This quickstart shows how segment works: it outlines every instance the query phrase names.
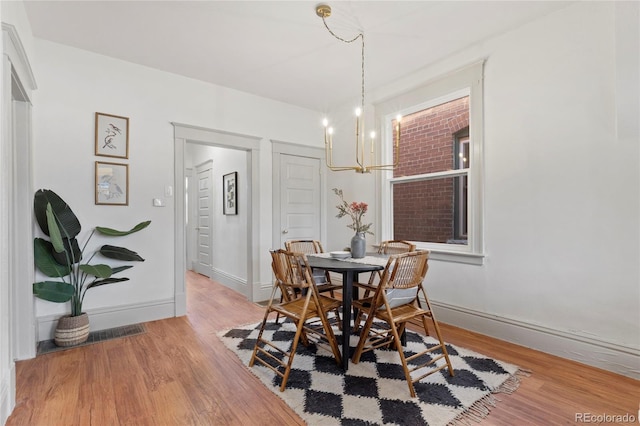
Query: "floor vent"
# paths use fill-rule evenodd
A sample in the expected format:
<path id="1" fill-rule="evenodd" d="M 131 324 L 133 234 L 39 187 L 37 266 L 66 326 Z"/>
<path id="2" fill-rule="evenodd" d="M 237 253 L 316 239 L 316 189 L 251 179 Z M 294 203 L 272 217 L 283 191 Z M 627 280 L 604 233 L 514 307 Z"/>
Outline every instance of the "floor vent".
<path id="1" fill-rule="evenodd" d="M 53 339 L 52 340 L 40 341 L 37 348 L 37 355 L 41 355 L 54 352 L 75 348 L 109 340 L 141 334 L 146 332 L 146 327 L 142 324 L 135 324 L 92 332 L 91 331 L 86 342 L 82 344 L 69 347 L 60 347 L 56 346 Z"/>

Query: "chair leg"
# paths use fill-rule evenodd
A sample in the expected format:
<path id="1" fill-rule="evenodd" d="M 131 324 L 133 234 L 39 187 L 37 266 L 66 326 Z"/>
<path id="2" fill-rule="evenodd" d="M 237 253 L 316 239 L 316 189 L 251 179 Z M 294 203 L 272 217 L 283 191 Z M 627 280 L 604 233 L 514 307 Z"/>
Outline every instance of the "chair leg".
<path id="1" fill-rule="evenodd" d="M 404 348 L 400 340 L 400 335 L 398 331 L 397 326 L 392 320 L 391 323 L 388 323 L 394 338 L 393 341 L 399 355 L 403 368 L 410 392 L 412 399 L 416 396 L 412 378 L 409 370 L 407 364 L 404 353 Z M 405 326 L 405 325 L 403 322 L 400 326 L 403 331 Z"/>
<path id="2" fill-rule="evenodd" d="M 433 324 L 436 335 L 439 342 L 449 370 L 450 376 L 454 376 L 454 371 L 451 363 L 449 357 L 447 349 L 442 337 L 438 324 L 432 312 L 429 315 L 429 316 Z M 426 318 L 423 317 L 423 321 L 425 326 L 426 331 Z"/>
<path id="3" fill-rule="evenodd" d="M 326 316 L 321 312 L 319 312 L 320 318 L 328 341 L 333 353 L 336 362 L 340 367 L 342 364 L 342 358 L 335 335 L 331 326 Z"/>
<path id="4" fill-rule="evenodd" d="M 370 331 L 373 321 L 373 315 L 368 315 L 364 326 L 361 332 L 357 347 L 352 358 L 352 362 L 356 365 L 359 361 L 364 349 L 364 346 L 367 340 L 369 331 Z"/>
<path id="5" fill-rule="evenodd" d="M 342 331 L 342 324 L 340 314 L 340 308 L 336 308 L 334 311 L 334 312 L 336 316 L 337 325 L 339 330 Z M 333 298 L 335 298 L 334 291 L 332 288 L 330 291 L 330 296 Z"/>
<path id="6" fill-rule="evenodd" d="M 363 312 L 362 310 L 358 309 L 355 314 L 354 319 L 353 331 L 357 333 L 360 328 L 360 325 L 362 320 Z"/>
<path id="7" fill-rule="evenodd" d="M 280 315 L 278 311 L 276 314 L 275 323 L 278 324 L 279 324 L 279 317 Z M 283 301 L 283 296 L 281 293 L 280 299 L 280 303 L 284 302 Z"/>
<path id="8" fill-rule="evenodd" d="M 289 354 L 288 353 L 289 358 L 287 363 L 285 367 L 285 371 L 282 378 L 282 382 L 280 388 L 280 390 L 282 393 L 285 389 L 291 369 L 292 364 L 297 348 L 298 343 L 303 332 L 304 320 L 299 320 L 297 326 L 296 332 Z M 306 340 L 306 338 L 303 339 Z"/>
<path id="9" fill-rule="evenodd" d="M 257 337 L 252 356 L 249 363 L 249 367 L 253 367 L 254 364 L 256 359 L 257 353 L 266 324 L 268 320 L 269 310 L 267 309 L 264 316 L 259 333 L 258 337 Z"/>

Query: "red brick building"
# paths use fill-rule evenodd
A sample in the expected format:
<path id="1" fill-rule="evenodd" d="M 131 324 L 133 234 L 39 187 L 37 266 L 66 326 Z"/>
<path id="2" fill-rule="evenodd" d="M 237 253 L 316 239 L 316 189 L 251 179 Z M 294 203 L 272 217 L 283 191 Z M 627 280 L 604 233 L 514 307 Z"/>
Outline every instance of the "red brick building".
<path id="1" fill-rule="evenodd" d="M 394 171 L 394 178 L 440 172 L 468 167 L 469 155 L 469 97 L 467 96 L 408 115 L 402 119 L 399 164 Z M 441 177 L 419 181 L 402 183 L 398 182 L 393 185 L 394 238 L 428 242 L 449 243 L 453 242 L 466 244 L 467 203 L 466 198 L 466 175 L 456 177 Z"/>

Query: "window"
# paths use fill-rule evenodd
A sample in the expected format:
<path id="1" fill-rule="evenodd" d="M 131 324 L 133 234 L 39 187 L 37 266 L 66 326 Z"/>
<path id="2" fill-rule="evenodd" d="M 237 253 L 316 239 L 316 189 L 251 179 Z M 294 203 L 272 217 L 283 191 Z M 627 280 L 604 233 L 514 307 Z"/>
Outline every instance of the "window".
<path id="1" fill-rule="evenodd" d="M 420 248 L 432 250 L 432 257 L 471 263 L 482 263 L 482 196 L 481 192 L 482 144 L 482 64 L 476 64 L 378 106 L 379 118 L 384 124 L 388 150 L 386 154 L 388 158 L 395 154 L 394 135 L 395 117 L 398 113 L 402 115 L 398 167 L 382 175 L 382 215 L 383 223 L 381 239 L 400 239 L 412 241 Z"/>

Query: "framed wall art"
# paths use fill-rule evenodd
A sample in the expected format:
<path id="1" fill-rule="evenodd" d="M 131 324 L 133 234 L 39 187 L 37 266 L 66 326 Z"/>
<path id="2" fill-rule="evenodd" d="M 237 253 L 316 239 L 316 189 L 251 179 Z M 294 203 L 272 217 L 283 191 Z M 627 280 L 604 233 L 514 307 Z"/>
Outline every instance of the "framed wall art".
<path id="1" fill-rule="evenodd" d="M 237 172 L 233 172 L 228 174 L 223 175 L 223 214 L 228 215 L 237 215 Z"/>
<path id="2" fill-rule="evenodd" d="M 128 165 L 124 164 L 95 161 L 95 204 L 100 205 L 120 205 L 124 206 L 128 205 L 129 183 L 129 172 Z"/>
<path id="3" fill-rule="evenodd" d="M 100 156 L 123 158 L 128 158 L 129 140 L 129 118 L 96 112 L 95 117 L 95 155 Z"/>

